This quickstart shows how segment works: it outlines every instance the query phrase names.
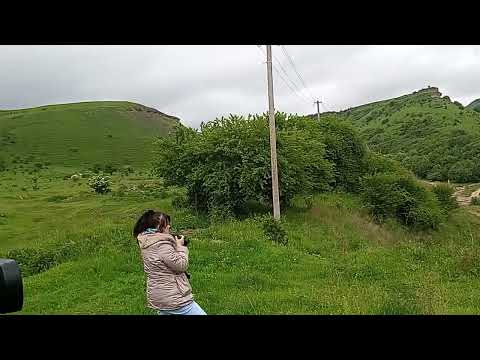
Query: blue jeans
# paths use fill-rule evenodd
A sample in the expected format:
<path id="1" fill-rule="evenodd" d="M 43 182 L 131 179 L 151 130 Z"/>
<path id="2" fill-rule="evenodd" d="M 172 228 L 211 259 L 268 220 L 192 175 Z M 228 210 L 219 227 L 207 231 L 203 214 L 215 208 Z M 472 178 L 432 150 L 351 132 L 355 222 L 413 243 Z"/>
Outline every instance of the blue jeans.
<path id="1" fill-rule="evenodd" d="M 193 302 L 183 307 L 177 309 L 169 310 L 161 310 L 157 311 L 158 315 L 207 315 L 204 311 L 197 303 L 193 301 Z"/>

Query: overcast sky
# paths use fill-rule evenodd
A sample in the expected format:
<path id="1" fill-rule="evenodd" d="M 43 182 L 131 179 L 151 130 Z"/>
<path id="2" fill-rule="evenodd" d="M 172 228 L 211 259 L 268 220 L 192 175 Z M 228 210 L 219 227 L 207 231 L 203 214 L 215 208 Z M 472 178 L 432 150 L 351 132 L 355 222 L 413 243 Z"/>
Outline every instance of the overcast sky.
<path id="1" fill-rule="evenodd" d="M 265 57 L 256 45 L 182 46 L 10 46 L 0 45 L 0 109 L 14 109 L 58 103 L 98 100 L 123 100 L 137 102 L 180 118 L 184 124 L 196 127 L 202 122 L 230 113 L 243 114 L 265 112 L 268 106 Z M 465 105 L 480 97 L 480 46 L 363 46 L 285 45 L 307 87 L 306 91 L 280 46 L 274 46 L 275 65 L 279 73 L 274 72 L 275 108 L 281 111 L 304 114 L 317 112 L 311 97 L 324 101 L 324 109 L 337 110 L 405 94 L 429 86 L 439 87 L 440 91 Z M 296 83 L 303 96 L 286 86 L 280 75 L 295 89 L 288 79 Z"/>

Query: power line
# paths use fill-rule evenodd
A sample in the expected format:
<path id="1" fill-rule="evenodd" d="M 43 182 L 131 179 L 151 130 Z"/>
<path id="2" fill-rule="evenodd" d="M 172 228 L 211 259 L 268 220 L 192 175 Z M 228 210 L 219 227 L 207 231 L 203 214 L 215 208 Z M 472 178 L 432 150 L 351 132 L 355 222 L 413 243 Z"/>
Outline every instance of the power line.
<path id="1" fill-rule="evenodd" d="M 295 88 L 299 95 L 305 97 L 305 99 L 307 102 L 311 102 L 310 101 L 302 92 L 302 91 L 298 85 L 292 80 L 287 72 L 281 63 L 275 55 L 273 54 L 274 59 L 280 67 L 281 71 L 282 70 L 286 77 Z"/>
<path id="2" fill-rule="evenodd" d="M 310 101 L 300 96 L 298 92 L 293 89 L 285 79 L 275 65 L 272 62 L 272 66 L 275 71 L 279 77 L 283 82 L 292 92 L 294 94 L 300 99 L 305 102 L 310 103 Z M 266 56 L 266 54 L 262 47 L 259 45 L 257 45 L 257 47 L 262 53 L 262 54 Z"/>
<path id="3" fill-rule="evenodd" d="M 281 45 L 281 48 L 284 54 L 287 58 L 288 59 L 290 64 L 295 72 L 297 76 L 300 80 L 304 88 L 309 94 L 313 101 L 314 98 L 312 94 L 309 90 L 307 85 L 303 78 L 300 74 L 297 68 L 294 63 L 293 59 L 288 52 L 285 46 Z"/>
<path id="4" fill-rule="evenodd" d="M 303 100 L 307 100 L 306 99 L 301 97 L 301 93 L 294 90 L 285 79 L 281 74 L 276 66 L 272 63 L 273 68 L 279 76 L 283 82 L 287 85 L 290 90 L 301 99 Z M 266 54 L 262 47 L 259 45 L 257 45 L 257 46 L 266 57 Z M 280 65 L 281 67 L 286 76 L 288 77 L 288 75 L 281 65 L 280 63 Z M 296 85 L 289 77 L 290 82 L 296 87 Z M 276 59 L 278 63 L 278 58 L 277 60 L 275 56 L 275 61 Z"/>

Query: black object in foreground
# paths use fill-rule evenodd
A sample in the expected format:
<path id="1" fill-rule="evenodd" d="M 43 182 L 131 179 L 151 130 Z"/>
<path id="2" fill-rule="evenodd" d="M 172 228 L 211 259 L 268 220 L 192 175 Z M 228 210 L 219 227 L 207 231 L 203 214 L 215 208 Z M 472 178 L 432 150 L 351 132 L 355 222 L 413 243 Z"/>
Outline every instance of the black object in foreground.
<path id="1" fill-rule="evenodd" d="M 7 259 L 0 259 L 0 313 L 2 314 L 21 311 L 23 306 L 23 284 L 20 269 L 16 261 Z"/>

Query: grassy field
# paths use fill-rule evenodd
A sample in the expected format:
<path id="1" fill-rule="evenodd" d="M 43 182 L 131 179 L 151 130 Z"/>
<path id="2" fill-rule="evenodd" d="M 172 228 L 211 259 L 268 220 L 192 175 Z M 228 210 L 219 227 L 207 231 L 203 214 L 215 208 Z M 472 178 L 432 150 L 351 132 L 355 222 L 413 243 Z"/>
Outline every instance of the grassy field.
<path id="1" fill-rule="evenodd" d="M 160 182 L 143 175 L 113 176 L 114 191 L 106 195 L 96 195 L 90 192 L 84 178 L 77 183 L 57 177 L 53 172 L 48 175 L 55 180 L 39 182 L 39 190 L 20 190 L 21 179 L 2 175 L 0 192 L 0 252 L 5 254 L 15 249 L 43 249 L 46 254 L 54 254 L 55 261 L 42 271 L 24 278 L 25 296 L 24 309 L 18 314 L 152 314 L 145 306 L 145 282 L 140 255 L 130 230 L 138 215 L 147 208 L 161 209 L 173 215 L 174 227 L 196 229 L 191 238 L 190 271 L 192 275 L 191 281 L 196 299 L 209 314 L 480 314 L 480 275 L 480 219 L 459 208 L 453 213 L 448 224 L 433 234 L 415 234 L 404 229 L 394 222 L 378 225 L 372 222 L 354 195 L 330 193 L 316 196 L 312 208 L 307 210 L 301 198 L 284 216 L 289 242 L 287 246 L 272 243 L 265 235 L 257 217 L 223 223 L 211 224 L 205 219 L 185 210 L 171 208 L 171 200 L 179 190 L 166 188 Z"/>

